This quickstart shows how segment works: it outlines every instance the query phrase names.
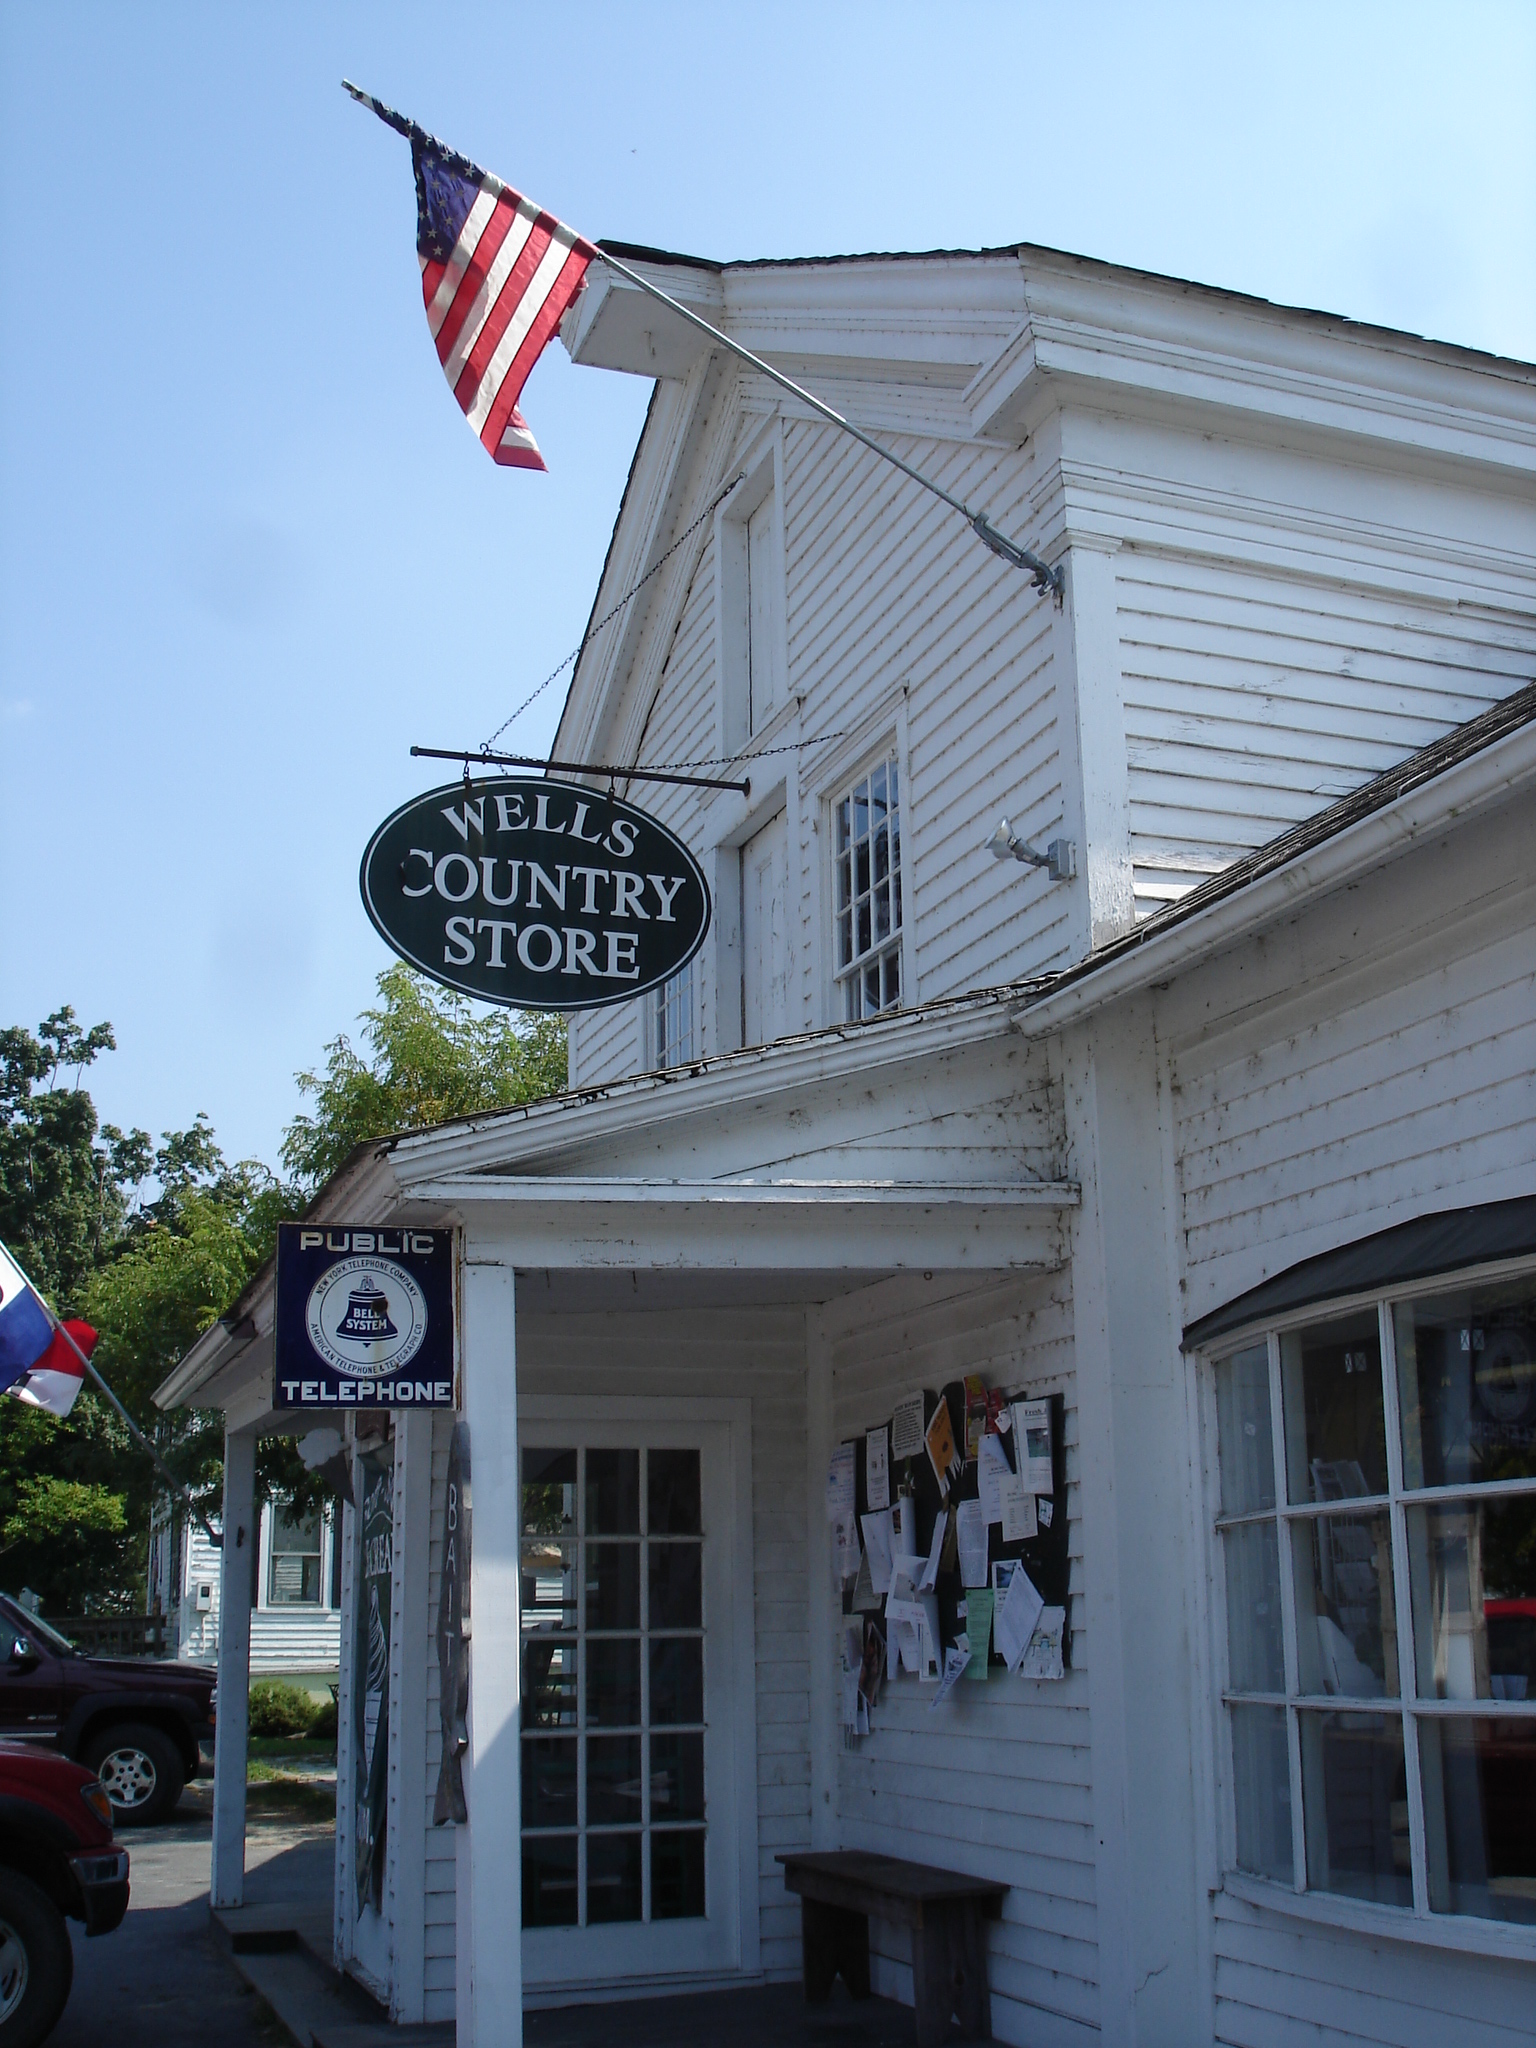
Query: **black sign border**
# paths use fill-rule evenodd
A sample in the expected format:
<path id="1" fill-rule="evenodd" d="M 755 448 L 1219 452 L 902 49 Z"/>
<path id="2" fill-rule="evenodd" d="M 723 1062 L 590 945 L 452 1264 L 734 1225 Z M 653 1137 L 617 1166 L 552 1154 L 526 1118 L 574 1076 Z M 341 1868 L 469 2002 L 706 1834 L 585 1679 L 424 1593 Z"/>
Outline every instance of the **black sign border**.
<path id="1" fill-rule="evenodd" d="M 417 794 L 391 812 L 376 828 L 366 845 L 359 868 L 359 886 L 365 910 L 374 927 L 391 951 L 433 982 L 479 1002 L 532 1013 L 573 1014 L 639 1000 L 684 970 L 699 953 L 713 923 L 713 898 L 703 866 L 679 835 L 654 815 L 608 792 L 550 777 L 496 777 L 445 784 Z M 405 948 L 391 932 L 375 906 L 369 884 L 370 863 L 383 836 L 407 813 L 438 798 L 470 797 L 508 783 L 565 791 L 589 802 L 594 796 L 617 806 L 672 842 L 692 870 L 701 891 L 704 912 L 699 933 L 690 950 L 660 977 L 611 994 L 565 1004 L 523 1002 L 491 994 L 454 979 L 439 966 L 426 963 Z"/>

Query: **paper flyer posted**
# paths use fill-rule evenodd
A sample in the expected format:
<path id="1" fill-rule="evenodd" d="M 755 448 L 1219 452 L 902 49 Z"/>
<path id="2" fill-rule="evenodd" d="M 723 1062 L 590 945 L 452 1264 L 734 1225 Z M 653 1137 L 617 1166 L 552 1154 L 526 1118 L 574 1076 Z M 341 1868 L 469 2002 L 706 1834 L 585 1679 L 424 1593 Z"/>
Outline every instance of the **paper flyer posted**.
<path id="1" fill-rule="evenodd" d="M 888 1443 L 887 1426 L 882 1425 L 866 1434 L 866 1486 L 869 1508 L 873 1511 L 887 1510 L 890 1506 Z"/>
<path id="2" fill-rule="evenodd" d="M 1017 1443 L 1026 1454 L 1020 1458 L 1020 1468 L 1032 1493 L 1050 1495 L 1054 1493 L 1050 1403 L 1049 1398 L 1013 1404 Z"/>
<path id="3" fill-rule="evenodd" d="M 1019 1562 L 1011 1561 L 1004 1584 L 998 1584 L 998 1576 L 1004 1569 L 1002 1563 L 994 1567 L 994 1583 L 999 1595 L 994 1608 L 993 1633 L 995 1645 L 1011 1673 L 1017 1671 L 1044 1606 L 1043 1599 Z"/>
<path id="4" fill-rule="evenodd" d="M 961 1468 L 961 1461 L 955 1445 L 947 1400 L 941 1397 L 925 1432 L 924 1439 L 931 1465 L 942 1492 L 946 1494 L 953 1479 L 958 1478 Z"/>
<path id="5" fill-rule="evenodd" d="M 994 1597 L 991 1587 L 969 1590 L 966 1602 L 966 1634 L 972 1649 L 972 1661 L 966 1677 L 973 1682 L 984 1681 L 987 1676 L 993 1623 Z"/>
<path id="6" fill-rule="evenodd" d="M 913 1494 L 899 1492 L 891 1509 L 893 1538 L 893 1551 L 896 1556 L 915 1557 L 917 1553 L 916 1524 L 916 1500 Z"/>
<path id="7" fill-rule="evenodd" d="M 1048 1496 L 1038 1499 L 1037 1504 L 1038 1523 L 1041 1528 L 1049 1529 L 1052 1525 L 1054 1513 L 1054 1499 Z"/>
<path id="8" fill-rule="evenodd" d="M 1064 1678 L 1063 1640 L 1066 1611 L 1063 1606 L 1043 1608 L 1020 1665 L 1020 1675 L 1036 1679 L 1057 1680 Z"/>
<path id="9" fill-rule="evenodd" d="M 855 1612 L 868 1613 L 879 1613 L 883 1603 L 882 1594 L 875 1591 L 872 1578 L 869 1555 L 867 1551 L 861 1559 L 851 1596 L 851 1603 Z"/>
<path id="10" fill-rule="evenodd" d="M 836 1447 L 829 1463 L 826 1488 L 826 1517 L 829 1522 L 851 1521 L 855 1508 L 856 1492 L 855 1443 L 845 1442 Z"/>
<path id="11" fill-rule="evenodd" d="M 964 1673 L 971 1659 L 971 1652 L 963 1637 L 945 1651 L 943 1671 L 939 1681 L 939 1688 L 930 1705 L 930 1711 L 936 1710 L 948 1697 Z"/>
<path id="12" fill-rule="evenodd" d="M 978 1458 L 980 1445 L 986 1427 L 987 1409 L 987 1390 L 980 1375 L 970 1374 L 964 1377 L 965 1411 L 965 1459 L 969 1461 Z"/>
<path id="13" fill-rule="evenodd" d="M 981 1502 L 977 1500 L 965 1500 L 958 1503 L 955 1511 L 959 1564 L 963 1584 L 968 1588 L 985 1587 L 988 1582 L 988 1535 Z"/>
<path id="14" fill-rule="evenodd" d="M 860 1517 L 872 1589 L 876 1595 L 883 1596 L 889 1593 L 893 1558 L 890 1510 L 866 1514 Z"/>
<path id="15" fill-rule="evenodd" d="M 928 1591 L 934 1587 L 941 1564 L 942 1556 L 949 1520 L 948 1511 L 941 1509 L 936 1516 L 930 1552 L 917 1583 L 918 1591 Z"/>
<path id="16" fill-rule="evenodd" d="M 919 1456 L 923 1448 L 923 1396 L 920 1391 L 907 1397 L 896 1405 L 891 1424 L 891 1458 L 896 1461 Z"/>
<path id="17" fill-rule="evenodd" d="M 996 1434 L 983 1435 L 978 1463 L 978 1484 L 984 1522 L 989 1525 L 1000 1524 L 1003 1518 L 1002 1489 L 1004 1481 L 1013 1476 L 1002 1438 Z"/>
<path id="18" fill-rule="evenodd" d="M 1029 1491 L 1026 1477 L 1010 1470 L 1001 1484 L 1003 1542 L 1030 1540 L 1038 1534 L 1038 1527 L 1035 1495 Z"/>

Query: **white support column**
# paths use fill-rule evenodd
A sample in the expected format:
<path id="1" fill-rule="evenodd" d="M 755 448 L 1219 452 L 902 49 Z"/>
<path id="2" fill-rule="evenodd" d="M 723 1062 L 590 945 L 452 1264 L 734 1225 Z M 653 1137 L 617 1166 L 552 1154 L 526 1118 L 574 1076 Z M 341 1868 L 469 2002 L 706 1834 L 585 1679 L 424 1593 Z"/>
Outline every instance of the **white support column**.
<path id="1" fill-rule="evenodd" d="M 807 1586 L 809 1633 L 809 1722 L 811 1785 L 810 1848 L 820 1850 L 840 1847 L 838 1761 L 842 1749 L 837 1714 L 838 1667 L 836 1641 L 838 1608 L 831 1585 L 830 1537 L 825 1508 L 827 1473 L 833 1442 L 832 1358 L 824 1311 L 814 1307 L 807 1315 Z"/>
<path id="2" fill-rule="evenodd" d="M 1063 739 L 1063 780 L 1070 806 L 1074 780 L 1080 792 L 1080 862 L 1087 893 L 1087 944 L 1097 948 L 1133 926 L 1135 919 L 1129 809 L 1129 782 L 1114 553 L 1115 543 L 1073 540 L 1066 567 L 1075 716 L 1057 720 Z"/>
<path id="3" fill-rule="evenodd" d="M 425 1927 L 423 1913 L 427 1812 L 426 1769 L 427 1669 L 434 1652 L 428 1638 L 430 1505 L 433 1420 L 431 1412 L 406 1410 L 395 1413 L 395 1524 L 391 1643 L 390 1784 L 388 1903 L 392 1929 L 393 1972 L 390 2019 L 402 2024 L 424 2021 Z"/>
<path id="4" fill-rule="evenodd" d="M 519 1490 L 513 1269 L 503 1247 L 470 1238 L 466 1243 L 462 1296 L 463 1397 L 471 1460 L 471 1560 L 469 1741 L 464 1774 L 468 1822 L 457 1831 L 457 1980 L 456 2035 L 458 2048 L 522 2048 L 522 2003 L 520 1795 Z"/>
<path id="5" fill-rule="evenodd" d="M 243 1901 L 251 1613 L 258 1533 L 254 1496 L 255 1436 L 253 1431 L 226 1432 L 225 1443 L 215 1767 L 210 1903 L 215 1908 L 239 1907 Z"/>

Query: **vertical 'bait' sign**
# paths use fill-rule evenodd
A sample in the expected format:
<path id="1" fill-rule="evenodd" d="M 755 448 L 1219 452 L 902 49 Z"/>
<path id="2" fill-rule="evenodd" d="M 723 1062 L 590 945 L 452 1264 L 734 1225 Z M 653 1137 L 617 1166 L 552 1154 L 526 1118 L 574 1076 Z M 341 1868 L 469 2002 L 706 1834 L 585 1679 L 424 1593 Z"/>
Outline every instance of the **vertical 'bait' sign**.
<path id="1" fill-rule="evenodd" d="M 703 872 L 688 847 L 657 819 L 616 797 L 554 779 L 508 777 L 438 788 L 402 807 L 380 826 L 363 855 L 360 890 L 371 921 L 394 951 L 437 982 L 494 1003 L 537 1009 L 578 1010 L 624 1001 L 660 985 L 693 957 L 708 930 L 712 904 Z"/>

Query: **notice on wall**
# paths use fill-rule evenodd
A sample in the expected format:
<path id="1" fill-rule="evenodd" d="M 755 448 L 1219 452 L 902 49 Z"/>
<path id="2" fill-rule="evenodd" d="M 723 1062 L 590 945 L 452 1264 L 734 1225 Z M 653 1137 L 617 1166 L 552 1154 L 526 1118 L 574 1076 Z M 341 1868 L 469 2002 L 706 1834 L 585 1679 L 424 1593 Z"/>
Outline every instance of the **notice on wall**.
<path id="1" fill-rule="evenodd" d="M 917 1582 L 919 1592 L 935 1588 L 941 1566 L 950 1518 L 947 1510 L 941 1510 L 936 1515 L 930 1552 Z"/>
<path id="2" fill-rule="evenodd" d="M 966 1675 L 971 1682 L 984 1682 L 988 1675 L 994 1612 L 994 1594 L 990 1587 L 969 1590 L 966 1597 L 966 1634 L 972 1650 L 971 1662 Z"/>
<path id="3" fill-rule="evenodd" d="M 978 1499 L 968 1499 L 958 1503 L 955 1513 L 959 1565 L 962 1581 L 966 1588 L 985 1587 L 988 1582 L 988 1536 L 981 1503 Z"/>
<path id="4" fill-rule="evenodd" d="M 866 1434 L 866 1486 L 868 1506 L 873 1512 L 888 1509 L 890 1504 L 888 1444 L 888 1431 L 884 1424 Z"/>
<path id="5" fill-rule="evenodd" d="M 900 1461 L 916 1457 L 922 1453 L 924 1436 L 923 1417 L 924 1399 L 920 1391 L 897 1403 L 893 1413 L 891 1428 L 891 1455 L 893 1460 Z"/>
<path id="6" fill-rule="evenodd" d="M 1020 1562 L 1009 1560 L 993 1564 L 994 1597 L 994 1641 L 1010 1672 L 1017 1672 L 1044 1607 L 1044 1601 Z"/>
<path id="7" fill-rule="evenodd" d="M 1050 1496 L 1054 1490 L 1050 1399 L 1043 1399 L 1013 1404 L 1016 1432 L 1016 1453 L 1030 1493 Z"/>
<path id="8" fill-rule="evenodd" d="M 854 1580 L 859 1569 L 860 1549 L 855 1510 L 856 1490 L 856 1444 L 847 1441 L 835 1449 L 829 1462 L 825 1501 L 826 1514 L 831 1533 L 832 1572 L 835 1584 L 842 1586 Z"/>
<path id="9" fill-rule="evenodd" d="M 1020 1675 L 1034 1679 L 1059 1680 L 1064 1676 L 1063 1642 L 1066 1610 L 1063 1606 L 1048 1606 L 1043 1608 L 1020 1664 Z"/>
<path id="10" fill-rule="evenodd" d="M 860 1519 L 863 1531 L 866 1559 L 872 1591 L 880 1597 L 889 1593 L 893 1556 L 890 1510 L 881 1512 L 865 1514 Z"/>
<path id="11" fill-rule="evenodd" d="M 930 1463 L 941 1490 L 947 1496 L 951 1482 L 960 1476 L 961 1460 L 955 1444 L 948 1402 L 941 1397 L 928 1424 L 924 1439 Z"/>
<path id="12" fill-rule="evenodd" d="M 949 1697 L 958 1681 L 962 1678 L 971 1660 L 971 1651 L 967 1640 L 963 1636 L 945 1650 L 943 1668 L 938 1690 L 930 1705 L 930 1711 L 936 1710 Z"/>
<path id="13" fill-rule="evenodd" d="M 993 1434 L 983 1435 L 978 1462 L 978 1479 L 980 1503 L 984 1522 L 988 1525 L 1002 1524 L 1003 1516 L 1002 1490 L 1004 1482 L 1013 1476 L 1002 1437 Z"/>

